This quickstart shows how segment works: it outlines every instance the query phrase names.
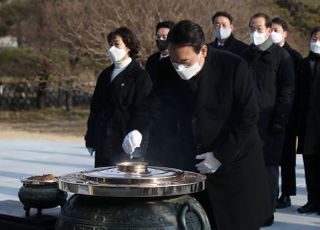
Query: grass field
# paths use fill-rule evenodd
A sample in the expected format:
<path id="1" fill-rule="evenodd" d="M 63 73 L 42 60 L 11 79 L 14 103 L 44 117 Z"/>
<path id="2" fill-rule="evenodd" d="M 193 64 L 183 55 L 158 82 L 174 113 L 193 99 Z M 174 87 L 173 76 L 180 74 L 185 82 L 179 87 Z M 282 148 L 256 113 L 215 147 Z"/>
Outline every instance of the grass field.
<path id="1" fill-rule="evenodd" d="M 10 137 L 12 132 L 26 132 L 43 135 L 46 134 L 54 135 L 63 137 L 66 136 L 83 137 L 85 133 L 86 129 L 86 124 L 89 113 L 89 108 L 76 108 L 69 112 L 68 112 L 63 109 L 50 108 L 42 110 L 20 111 L 0 111 L 0 127 L 2 135 L 6 132 Z"/>
<path id="2" fill-rule="evenodd" d="M 48 109 L 38 110 L 30 110 L 8 111 L 0 111 L 0 121 L 3 122 L 9 122 L 7 123 L 16 122 L 27 122 L 48 121 L 56 121 L 60 120 L 77 121 L 87 119 L 89 114 L 89 109 L 87 108 L 75 108 L 70 111 L 69 112 L 64 109 L 60 108 L 46 108 Z"/>

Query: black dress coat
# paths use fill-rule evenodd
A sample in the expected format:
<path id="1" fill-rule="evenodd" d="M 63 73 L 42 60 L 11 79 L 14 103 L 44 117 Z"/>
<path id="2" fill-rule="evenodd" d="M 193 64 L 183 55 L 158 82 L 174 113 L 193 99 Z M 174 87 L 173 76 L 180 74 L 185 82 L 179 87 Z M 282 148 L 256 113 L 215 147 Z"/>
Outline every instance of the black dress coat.
<path id="1" fill-rule="evenodd" d="M 277 45 L 274 44 L 266 50 L 262 51 L 252 44 L 245 52 L 243 56 L 248 62 L 250 74 L 254 82 L 256 95 L 259 107 L 259 115 L 258 128 L 263 144 L 263 152 L 266 165 L 271 166 L 275 166 L 279 165 L 281 159 L 284 137 L 284 130 L 288 120 L 294 95 L 294 89 L 295 79 L 293 62 L 288 52 L 284 49 Z"/>
<path id="2" fill-rule="evenodd" d="M 233 53 L 237 55 L 242 56 L 244 51 L 250 46 L 247 44 L 235 38 L 233 34 L 231 34 L 225 41 L 223 46 L 219 46 L 217 37 L 213 42 L 212 42 L 208 44 L 214 48 L 225 50 Z"/>
<path id="3" fill-rule="evenodd" d="M 164 61 L 160 72 L 161 77 L 155 86 L 151 94 L 135 115 L 132 129 L 137 129 L 143 133 L 151 128 L 154 121 L 164 108 L 167 112 L 167 132 L 163 134 L 163 139 L 157 144 L 161 151 L 149 152 L 149 159 L 157 158 L 159 165 L 179 168 L 185 170 L 196 171 L 195 164 L 200 162 L 195 159 L 196 155 L 210 151 L 214 152 L 215 156 L 222 162 L 221 167 L 213 174 L 208 174 L 206 193 L 210 199 L 203 203 L 205 207 L 209 205 L 213 210 L 213 215 L 218 229 L 227 230 L 241 229 L 245 230 L 258 229 L 271 213 L 262 152 L 256 125 L 258 117 L 258 109 L 256 104 L 252 82 L 249 76 L 246 62 L 239 57 L 230 53 L 214 49 L 209 47 L 204 67 L 198 74 L 188 81 L 180 79 L 169 60 Z"/>
<path id="4" fill-rule="evenodd" d="M 299 140 L 298 151 L 306 155 L 320 155 L 320 55 L 310 52 L 309 56 L 302 61 L 301 68 L 301 73 L 299 77 L 299 107 L 298 109 L 299 113 L 298 117 L 299 129 L 298 134 Z"/>
<path id="5" fill-rule="evenodd" d="M 292 58 L 294 66 L 295 80 L 295 88 L 294 99 L 292 104 L 291 111 L 288 118 L 288 124 L 295 124 L 295 126 L 297 122 L 298 110 L 298 97 L 299 93 L 298 88 L 298 76 L 300 75 L 301 69 L 301 63 L 303 58 L 299 52 L 295 50 L 286 42 L 283 47 L 290 55 Z M 295 134 L 298 132 L 296 131 L 295 130 L 296 133 Z"/>
<path id="6" fill-rule="evenodd" d="M 171 149 L 169 145 L 175 145 L 175 137 L 174 139 L 175 134 L 174 130 L 169 129 L 172 127 L 171 123 L 171 119 L 174 112 L 170 108 L 162 106 L 160 110 L 161 110 L 160 117 L 156 121 L 151 130 L 149 135 L 147 152 L 166 152 L 165 149 Z M 151 55 L 148 59 L 146 63 L 145 69 L 149 74 L 153 83 L 155 85 L 159 77 L 159 67 L 164 60 L 169 57 L 160 59 L 160 51 Z M 161 166 L 163 160 L 163 156 L 158 154 L 149 154 L 146 160 L 152 165 L 157 165 Z M 165 164 L 169 167 L 180 167 L 176 163 L 174 158 L 168 157 L 167 164 Z M 165 144 L 159 146 L 158 142 L 163 141 L 163 136 L 167 136 Z"/>
<path id="7" fill-rule="evenodd" d="M 87 132 L 85 136 L 86 146 L 95 149 L 95 167 L 100 167 L 112 165 L 125 158 L 126 156 L 122 149 L 122 143 L 123 139 L 128 132 L 128 126 L 131 120 L 132 115 L 137 106 L 141 103 L 150 92 L 152 87 L 152 83 L 148 74 L 146 71 L 142 69 L 136 61 L 133 60 L 111 83 L 111 75 L 114 65 L 112 65 L 104 70 L 102 72 L 98 78 L 94 93 L 92 98 L 87 126 Z"/>
<path id="8" fill-rule="evenodd" d="M 148 72 L 153 83 L 155 83 L 157 79 L 158 70 L 159 66 L 160 58 L 160 52 L 161 51 L 157 52 L 148 57 L 145 67 L 145 70 Z"/>
<path id="9" fill-rule="evenodd" d="M 281 179 L 282 177 L 281 190 L 282 194 L 289 195 L 296 195 L 296 177 L 295 173 L 296 157 L 296 153 L 297 153 L 296 149 L 297 133 L 298 97 L 299 94 L 297 89 L 298 87 L 298 77 L 300 73 L 300 68 L 302 57 L 300 53 L 290 47 L 288 43 L 285 43 L 282 47 L 289 53 L 293 60 L 294 65 L 295 77 L 295 91 L 294 98 L 285 131 L 284 143 L 281 161 L 280 163 L 281 167 Z"/>

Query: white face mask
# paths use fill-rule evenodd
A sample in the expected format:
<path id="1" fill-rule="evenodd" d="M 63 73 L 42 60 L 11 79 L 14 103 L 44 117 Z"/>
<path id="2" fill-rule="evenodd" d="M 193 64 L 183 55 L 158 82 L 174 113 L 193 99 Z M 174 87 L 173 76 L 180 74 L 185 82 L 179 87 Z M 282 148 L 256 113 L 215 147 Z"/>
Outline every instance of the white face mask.
<path id="1" fill-rule="evenodd" d="M 266 35 L 266 33 L 264 32 L 261 33 L 256 31 L 252 33 L 250 33 L 250 36 L 251 42 L 255 44 L 256 46 L 261 44 L 265 42 L 267 40 Z"/>
<path id="2" fill-rule="evenodd" d="M 108 51 L 108 53 L 109 57 L 112 62 L 117 62 L 121 61 L 123 57 L 127 54 L 125 50 L 120 48 L 118 48 L 114 46 L 112 46 Z"/>
<path id="3" fill-rule="evenodd" d="M 281 42 L 283 39 L 283 35 L 274 31 L 273 30 L 271 34 L 271 38 L 273 42 L 273 43 L 277 44 Z"/>
<path id="4" fill-rule="evenodd" d="M 230 36 L 232 32 L 231 28 L 221 28 L 219 29 L 214 29 L 214 34 L 218 40 L 220 40 L 227 39 L 229 36 L 230 38 Z"/>
<path id="5" fill-rule="evenodd" d="M 314 53 L 320 54 L 320 41 L 316 41 L 318 42 L 311 42 L 310 45 L 310 50 Z"/>
<path id="6" fill-rule="evenodd" d="M 180 78 L 184 80 L 188 80 L 190 79 L 197 74 L 201 69 L 201 67 L 198 61 L 191 66 L 185 66 L 184 64 L 172 63 L 173 66 L 180 77 Z"/>

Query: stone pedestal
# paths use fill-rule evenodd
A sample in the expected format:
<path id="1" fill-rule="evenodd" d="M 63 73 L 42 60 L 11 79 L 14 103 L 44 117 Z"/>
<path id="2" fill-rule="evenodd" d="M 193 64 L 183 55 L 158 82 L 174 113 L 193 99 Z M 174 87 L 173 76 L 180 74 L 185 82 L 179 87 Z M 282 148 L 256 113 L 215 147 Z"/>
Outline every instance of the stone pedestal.
<path id="1" fill-rule="evenodd" d="M 18 201 L 8 200 L 0 201 L 0 229 L 21 230 L 53 230 L 56 220 L 61 211 L 60 207 L 48 209 L 42 209 L 42 215 L 37 215 L 37 209 L 31 208 L 30 212 L 30 216 L 26 217 L 24 208 L 22 204 Z"/>

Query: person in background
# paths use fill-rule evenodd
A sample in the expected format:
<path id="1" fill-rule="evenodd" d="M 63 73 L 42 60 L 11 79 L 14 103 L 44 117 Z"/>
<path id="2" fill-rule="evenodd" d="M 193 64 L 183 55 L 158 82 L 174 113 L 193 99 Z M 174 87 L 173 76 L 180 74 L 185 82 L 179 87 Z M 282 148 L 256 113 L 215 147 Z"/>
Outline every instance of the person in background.
<path id="1" fill-rule="evenodd" d="M 303 153 L 303 157 L 305 173 L 305 177 L 308 197 L 307 203 L 298 209 L 298 213 L 307 213 L 318 212 L 320 215 L 320 184 L 319 180 L 320 176 L 320 26 L 314 27 L 311 32 L 310 49 L 309 56 L 302 60 L 301 69 L 301 74 L 299 80 L 299 113 L 298 117 L 299 127 L 298 137 L 299 141 L 298 148 L 298 152 Z"/>
<path id="2" fill-rule="evenodd" d="M 285 135 L 282 156 L 280 164 L 281 168 L 281 190 L 279 187 L 279 191 L 281 191 L 281 195 L 277 201 L 276 208 L 285 208 L 291 205 L 290 195 L 296 195 L 296 176 L 295 172 L 296 158 L 297 124 L 297 100 L 298 96 L 297 85 L 297 80 L 300 70 L 300 66 L 302 58 L 301 54 L 297 51 L 290 47 L 286 40 L 288 36 L 288 25 L 286 21 L 278 17 L 272 19 L 272 30 L 271 37 L 274 43 L 287 50 L 292 58 L 294 63 L 295 77 L 295 94 L 291 110 L 285 130 Z"/>
<path id="3" fill-rule="evenodd" d="M 255 95 L 258 101 L 259 111 L 258 130 L 263 143 L 263 151 L 267 172 L 270 191 L 270 201 L 275 210 L 278 192 L 279 165 L 282 153 L 285 129 L 290 111 L 294 95 L 294 69 L 292 59 L 287 51 L 279 46 L 274 44 L 271 38 L 272 26 L 272 20 L 267 14 L 261 13 L 257 13 L 250 18 L 249 24 L 250 36 L 252 43 L 249 48 L 245 51 L 244 56 L 249 66 L 249 72 L 255 84 Z M 273 224 L 274 218 L 273 214 L 265 221 L 264 226 L 269 226 Z"/>
<path id="4" fill-rule="evenodd" d="M 174 134 L 173 132 L 167 132 L 170 123 L 167 118 L 171 116 L 172 112 L 169 108 L 162 108 L 160 112 L 160 118 L 156 122 L 150 132 L 147 139 L 145 134 L 145 143 L 147 143 L 147 150 L 145 155 L 145 159 L 149 164 L 157 166 L 162 166 L 163 160 L 162 158 L 170 159 L 170 154 L 167 150 L 172 143 Z M 169 31 L 174 27 L 175 23 L 171 21 L 165 21 L 159 22 L 156 26 L 156 44 L 159 51 L 151 55 L 148 59 L 146 65 L 146 70 L 150 75 L 154 85 L 157 83 L 160 63 L 166 58 L 169 57 L 167 38 Z M 165 139 L 162 137 L 166 135 Z M 162 142 L 161 146 L 158 145 Z"/>
<path id="5" fill-rule="evenodd" d="M 166 148 L 166 153 L 159 152 L 163 167 L 172 167 L 206 174 L 207 178 L 205 192 L 194 195 L 206 210 L 213 230 L 257 230 L 271 213 L 268 190 L 260 140 L 257 129 L 258 110 L 252 80 L 248 74 L 247 63 L 241 58 L 228 52 L 224 52 L 208 46 L 205 42 L 204 32 L 198 24 L 188 20 L 183 20 L 176 24 L 170 31 L 168 37 L 168 46 L 170 57 L 163 61 L 159 69 L 161 76 L 153 88 L 152 92 L 146 101 L 135 114 L 131 129 L 123 141 L 123 147 L 126 153 L 131 154 L 141 142 L 159 116 L 160 108 L 169 107 L 172 112 L 170 117 L 167 117 L 169 126 L 158 145 L 160 149 L 166 140 L 171 139 L 171 145 Z"/>
<path id="6" fill-rule="evenodd" d="M 127 158 L 121 147 L 122 140 L 128 131 L 128 125 L 131 120 L 132 114 L 137 106 L 141 103 L 151 90 L 152 86 L 151 80 L 147 72 L 141 68 L 135 60 L 137 56 L 140 46 L 135 34 L 129 29 L 125 27 L 121 27 L 108 34 L 108 42 L 110 46 L 108 50 L 108 55 L 113 64 L 102 71 L 98 78 L 91 102 L 90 113 L 87 124 L 87 131 L 85 137 L 86 146 L 91 156 L 95 151 L 95 167 L 100 167 L 113 165 L 119 161 Z"/>
<path id="7" fill-rule="evenodd" d="M 159 22 L 156 26 L 156 45 L 159 51 L 155 53 L 148 57 L 145 68 L 146 70 L 149 74 L 154 84 L 157 80 L 159 62 L 164 58 L 169 56 L 167 40 L 167 36 L 170 30 L 175 24 L 174 22 L 170 21 L 161 21 L 163 22 Z"/>
<path id="8" fill-rule="evenodd" d="M 248 45 L 241 41 L 235 38 L 232 32 L 234 28 L 233 23 L 233 19 L 231 15 L 227 12 L 223 11 L 220 11 L 215 13 L 212 17 L 213 33 L 215 37 L 215 40 L 211 43 L 209 43 L 209 45 L 215 48 L 225 50 L 233 53 L 237 55 L 241 56 L 244 50 L 248 49 Z"/>

